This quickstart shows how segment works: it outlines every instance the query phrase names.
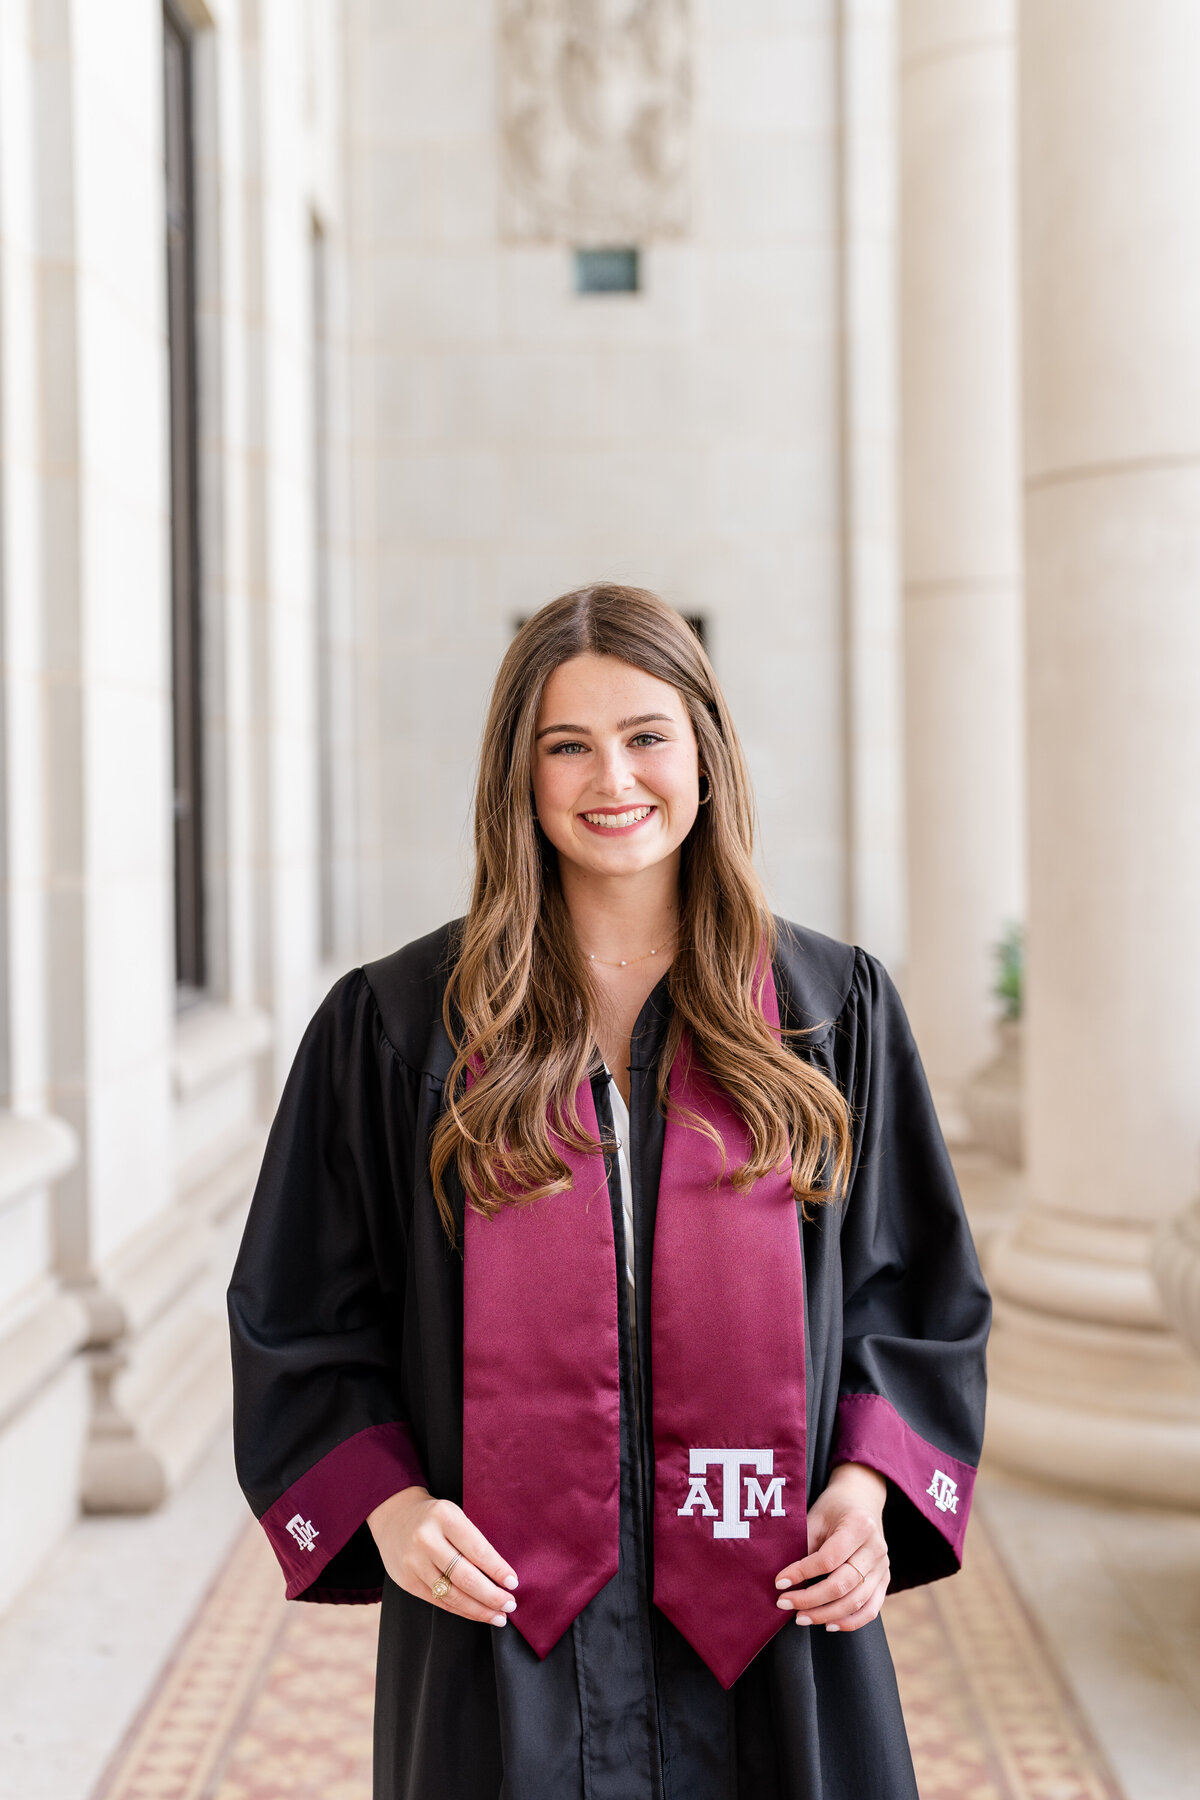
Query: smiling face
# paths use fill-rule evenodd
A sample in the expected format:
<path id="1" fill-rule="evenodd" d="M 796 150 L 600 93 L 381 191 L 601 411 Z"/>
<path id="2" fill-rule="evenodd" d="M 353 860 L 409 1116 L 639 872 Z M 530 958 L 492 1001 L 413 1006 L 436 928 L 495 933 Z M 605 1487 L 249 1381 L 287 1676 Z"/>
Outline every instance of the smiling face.
<path id="1" fill-rule="evenodd" d="M 692 725 L 680 693 L 668 683 L 614 657 L 588 653 L 561 664 L 547 680 L 539 709 L 531 773 L 536 810 L 541 827 L 564 861 L 593 876 L 633 876 L 677 855 L 695 820 L 699 802 L 698 752 Z"/>

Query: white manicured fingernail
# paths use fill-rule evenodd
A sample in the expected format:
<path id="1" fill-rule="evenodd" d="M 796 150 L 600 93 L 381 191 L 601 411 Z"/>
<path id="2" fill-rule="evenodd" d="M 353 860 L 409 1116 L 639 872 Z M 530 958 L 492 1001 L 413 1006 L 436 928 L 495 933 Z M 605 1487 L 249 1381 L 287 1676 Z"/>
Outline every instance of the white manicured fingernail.
<path id="1" fill-rule="evenodd" d="M 506 1614 L 512 1612 L 516 1606 L 516 1601 L 510 1598 L 503 1601 L 503 1610 Z"/>
<path id="2" fill-rule="evenodd" d="M 785 1576 L 778 1576 L 775 1584 L 777 1588 L 782 1589 L 788 1588 L 792 1585 L 789 1579 Z"/>
<path id="3" fill-rule="evenodd" d="M 503 1585 L 509 1589 L 515 1589 L 518 1585 L 519 1578 L 514 1573 L 505 1579 Z"/>
<path id="4" fill-rule="evenodd" d="M 781 1597 L 777 1599 L 777 1608 L 783 1609 L 787 1610 L 790 1606 L 789 1600 L 785 1597 Z"/>
<path id="5" fill-rule="evenodd" d="M 835 1633 L 840 1631 L 840 1627 L 836 1624 L 828 1624 L 826 1627 L 827 1631 Z"/>
<path id="6" fill-rule="evenodd" d="M 506 1622 L 505 1614 L 499 1613 L 492 1617 L 491 1623 L 495 1626 L 504 1626 Z"/>
<path id="7" fill-rule="evenodd" d="M 796 1622 L 798 1625 L 807 1626 L 811 1625 L 812 1621 L 810 1617 L 803 1615 L 797 1615 Z"/>

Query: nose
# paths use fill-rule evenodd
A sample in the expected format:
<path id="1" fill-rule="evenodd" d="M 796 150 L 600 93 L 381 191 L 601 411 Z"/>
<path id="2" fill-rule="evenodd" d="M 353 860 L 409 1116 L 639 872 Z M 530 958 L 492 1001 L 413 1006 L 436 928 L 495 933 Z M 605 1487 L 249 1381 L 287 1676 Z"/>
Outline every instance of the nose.
<path id="1" fill-rule="evenodd" d="M 636 782 L 630 759 L 623 745 L 617 744 L 601 749 L 594 784 L 598 793 L 604 796 L 616 798 L 627 792 Z"/>

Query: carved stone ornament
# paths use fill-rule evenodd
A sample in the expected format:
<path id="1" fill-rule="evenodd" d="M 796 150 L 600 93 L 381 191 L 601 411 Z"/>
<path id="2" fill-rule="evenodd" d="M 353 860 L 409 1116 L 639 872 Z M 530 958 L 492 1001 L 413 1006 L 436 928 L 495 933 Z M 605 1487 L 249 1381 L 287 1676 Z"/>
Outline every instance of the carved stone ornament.
<path id="1" fill-rule="evenodd" d="M 690 109 L 689 0 L 501 0 L 501 56 L 502 230 L 510 241 L 560 241 L 598 247 L 684 233 L 689 223 L 688 140 Z"/>

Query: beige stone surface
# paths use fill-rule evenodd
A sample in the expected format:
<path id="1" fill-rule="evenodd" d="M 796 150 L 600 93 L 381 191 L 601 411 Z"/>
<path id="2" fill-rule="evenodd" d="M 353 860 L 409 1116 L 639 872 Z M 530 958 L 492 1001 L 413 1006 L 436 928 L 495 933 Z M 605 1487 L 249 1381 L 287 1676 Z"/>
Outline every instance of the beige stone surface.
<path id="1" fill-rule="evenodd" d="M 1200 390 L 1195 324 L 1200 301 L 1200 265 L 1190 221 L 1200 169 L 1200 120 L 1193 102 L 1189 72 L 1200 52 L 1200 13 L 1186 0 L 1164 0 L 1142 11 L 1111 0 L 1064 0 L 1049 6 L 1029 0 L 1021 8 L 1021 84 L 1031 103 L 1023 110 L 1024 256 L 1027 474 L 1039 485 L 1091 469 L 1195 459 Z"/>
<path id="2" fill-rule="evenodd" d="M 684 241 L 649 232 L 641 242 L 644 285 L 639 295 L 581 296 L 572 292 L 572 252 L 581 224 L 540 245 L 500 242 L 496 141 L 497 45 L 457 10 L 419 15 L 363 5 L 350 14 L 346 64 L 352 103 L 350 206 L 361 227 L 354 244 L 355 461 L 363 590 L 381 626 L 380 817 L 385 822 L 387 919 L 395 942 L 434 925 L 461 907 L 466 866 L 466 817 L 481 704 L 515 621 L 561 590 L 604 576 L 658 587 L 684 611 L 706 617 L 712 651 L 748 744 L 763 816 L 763 864 L 778 908 L 896 955 L 899 835 L 895 720 L 894 595 L 889 588 L 890 401 L 887 392 L 887 18 L 863 8 L 852 119 L 858 150 L 855 227 L 865 308 L 850 328 L 863 353 L 858 477 L 862 616 L 850 649 L 840 623 L 847 565 L 837 421 L 837 96 L 830 84 L 835 46 L 825 14 L 807 6 L 694 7 L 689 168 L 693 224 Z M 850 768 L 860 786 L 858 836 L 847 829 Z M 874 897 L 851 923 L 852 892 Z"/>
<path id="3" fill-rule="evenodd" d="M 906 0 L 900 9 L 902 461 L 909 953 L 904 992 L 946 1130 L 957 1138 L 969 1135 L 963 1085 L 994 1051 L 994 945 L 1024 910 L 1018 317 L 1016 238 L 1016 7 L 989 0 L 947 6 L 936 0 Z"/>
<path id="4" fill-rule="evenodd" d="M 51 1549 L 80 1506 L 151 1506 L 184 1477 L 228 1406 L 228 1354 L 222 1295 L 262 1143 L 261 1124 L 319 993 L 379 926 L 379 823 L 350 775 L 369 736 L 365 628 L 348 595 L 347 390 L 339 17 L 333 0 L 291 5 L 193 4 L 197 376 L 205 857 L 209 984 L 204 1006 L 177 1021 L 172 938 L 172 800 L 161 10 L 15 0 L 0 10 L 0 722 L 0 1466 L 4 1470 L 0 1604 Z M 313 213 L 321 218 L 328 261 L 324 642 L 316 643 Z M 336 765 L 337 832 L 317 845 L 317 755 Z M 316 661 L 330 648 L 334 707 L 316 744 Z M 336 917 L 322 937 L 317 914 L 330 888 Z"/>
<path id="5" fill-rule="evenodd" d="M 1147 1265 L 1154 1226 L 1193 1198 L 1200 1127 L 1200 967 L 1188 949 L 1200 903 L 1200 717 L 1194 701 L 1200 627 L 1194 599 L 1200 566 L 1200 345 L 1191 293 L 1200 265 L 1188 260 L 1200 131 L 1180 66 L 1200 41 L 1200 14 L 1178 0 L 1156 8 L 1144 31 L 1124 6 L 1022 7 L 1022 174 L 1030 826 L 1030 915 L 1026 1055 L 1028 1208 L 989 1258 L 999 1304 L 993 1340 L 993 1454 L 1011 1465 L 1116 1494 L 1200 1507 L 1200 1370 L 1169 1330 Z"/>
<path id="6" fill-rule="evenodd" d="M 221 1436 L 174 1498 L 151 1517 L 88 1519 L 76 1525 L 0 1621 L 0 1795 L 5 1800 L 89 1800 L 105 1767 L 249 1516 L 233 1478 L 227 1437 Z"/>
<path id="7" fill-rule="evenodd" d="M 0 592 L 4 625 L 0 645 L 0 1124 L 0 1608 L 68 1526 L 77 1512 L 79 1468 L 87 1421 L 87 1380 L 77 1354 L 87 1332 L 84 1308 L 63 1292 L 56 1278 L 54 1182 L 76 1162 L 79 1141 L 53 1109 L 49 1083 L 46 856 L 49 832 L 43 774 L 47 727 L 42 581 L 45 567 L 43 533 L 50 518 L 45 476 L 39 345 L 43 323 L 40 282 L 44 246 L 38 156 L 39 104 L 38 30 L 32 3 L 16 0 L 0 9 Z"/>
<path id="8" fill-rule="evenodd" d="M 1200 1733 L 1200 1519 L 1195 1513 L 1123 1506 L 1070 1497 L 1017 1481 L 985 1466 L 977 1501 L 1011 1576 L 1036 1619 L 1128 1800 L 1182 1800 L 1194 1791 Z"/>

